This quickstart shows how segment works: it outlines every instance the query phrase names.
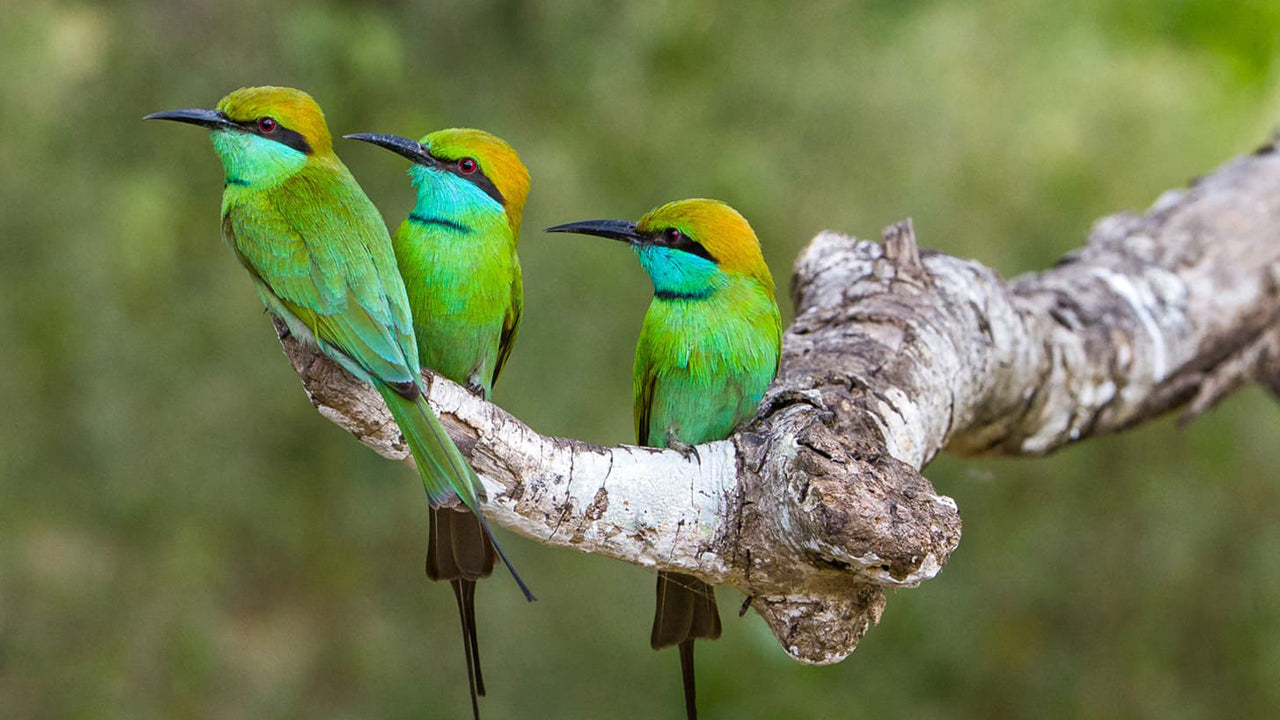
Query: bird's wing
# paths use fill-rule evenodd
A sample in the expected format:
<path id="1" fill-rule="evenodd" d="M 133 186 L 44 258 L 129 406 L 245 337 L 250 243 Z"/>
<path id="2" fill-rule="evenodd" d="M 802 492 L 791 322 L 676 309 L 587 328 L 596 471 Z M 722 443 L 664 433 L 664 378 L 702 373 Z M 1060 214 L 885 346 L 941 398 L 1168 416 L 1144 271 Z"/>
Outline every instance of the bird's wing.
<path id="1" fill-rule="evenodd" d="M 520 328 L 523 314 L 523 293 L 521 268 L 517 260 L 515 267 L 514 276 L 511 288 L 511 299 L 504 319 L 499 342 L 498 355 L 493 370 L 491 386 L 495 384 L 509 357 Z"/>
<path id="2" fill-rule="evenodd" d="M 359 187 L 341 177 L 317 178 L 303 172 L 269 194 L 261 193 L 229 210 L 224 226 L 241 261 L 292 313 L 311 328 L 317 339 L 348 356 L 371 376 L 395 386 L 417 382 L 417 355 L 406 294 L 395 268 L 394 256 L 380 216 Z M 322 203 L 315 199 L 328 193 Z"/>
<path id="3" fill-rule="evenodd" d="M 641 446 L 650 446 L 650 431 L 651 411 L 657 387 L 658 376 L 649 353 L 643 350 L 648 346 L 642 342 L 638 344 L 633 376 L 633 407 L 637 444 Z M 657 442 L 665 444 L 665 438 L 656 438 Z"/>

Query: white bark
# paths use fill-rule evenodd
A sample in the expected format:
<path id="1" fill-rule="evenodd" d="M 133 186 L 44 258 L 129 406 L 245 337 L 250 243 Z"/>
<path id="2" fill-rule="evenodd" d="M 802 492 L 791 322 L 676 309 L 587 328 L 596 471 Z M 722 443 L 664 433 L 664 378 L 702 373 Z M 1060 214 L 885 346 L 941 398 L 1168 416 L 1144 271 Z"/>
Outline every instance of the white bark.
<path id="1" fill-rule="evenodd" d="M 1045 454 L 1073 441 L 1130 427 L 1180 405 L 1197 414 L 1244 382 L 1257 379 L 1280 391 L 1280 155 L 1269 145 L 1182 190 L 1166 192 L 1144 216 L 1123 213 L 1098 222 L 1087 245 L 1049 270 L 1005 282 L 979 263 L 918 251 L 908 223 L 887 229 L 883 246 L 827 232 L 817 236 L 796 262 L 792 288 L 798 315 L 785 336 L 781 371 L 755 420 L 728 440 L 701 446 L 687 454 L 623 446 L 611 448 L 537 434 L 507 413 L 443 379 L 428 377 L 430 401 L 484 479 L 490 498 L 486 511 L 500 524 L 545 544 L 613 557 L 648 567 L 678 569 L 745 591 L 789 654 L 806 663 L 831 663 L 846 657 L 883 609 L 886 587 L 912 586 L 937 574 L 959 542 L 961 522 L 954 501 L 937 493 L 918 471 L 943 448 L 959 453 Z M 387 457 L 411 462 L 378 396 L 317 353 L 286 337 L 283 345 L 320 412 Z"/>

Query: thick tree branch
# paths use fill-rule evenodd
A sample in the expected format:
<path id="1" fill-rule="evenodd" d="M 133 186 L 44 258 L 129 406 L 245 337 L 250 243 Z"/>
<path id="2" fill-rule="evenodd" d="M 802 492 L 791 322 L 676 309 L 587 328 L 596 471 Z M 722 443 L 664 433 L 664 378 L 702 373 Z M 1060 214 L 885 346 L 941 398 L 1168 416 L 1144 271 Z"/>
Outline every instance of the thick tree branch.
<path id="1" fill-rule="evenodd" d="M 687 454 L 630 447 L 605 447 L 539 435 L 501 409 L 442 379 L 429 377 L 429 398 L 490 490 L 489 514 L 500 524 L 548 545 L 569 547 L 656 568 L 678 569 L 742 589 L 793 658 L 825 664 L 845 658 L 885 606 L 884 587 L 912 586 L 937 574 L 959 542 L 961 523 L 954 501 L 937 493 L 918 471 L 940 451 L 1039 455 L 1091 436 L 1124 429 L 1182 405 L 1194 416 L 1246 381 L 1259 380 L 1280 392 L 1280 156 L 1270 147 L 1234 161 L 1185 190 L 1166 192 L 1144 216 L 1123 213 L 1098 221 L 1088 244 L 1050 270 L 1005 281 L 979 263 L 918 250 L 909 223 L 889 228 L 883 245 L 826 232 L 816 237 L 796 262 L 792 289 L 798 316 L 785 335 L 781 371 L 754 422 L 726 441 L 699 446 Z M 407 461 L 407 452 L 377 395 L 314 351 L 284 337 L 283 346 L 319 411 L 386 457 Z"/>

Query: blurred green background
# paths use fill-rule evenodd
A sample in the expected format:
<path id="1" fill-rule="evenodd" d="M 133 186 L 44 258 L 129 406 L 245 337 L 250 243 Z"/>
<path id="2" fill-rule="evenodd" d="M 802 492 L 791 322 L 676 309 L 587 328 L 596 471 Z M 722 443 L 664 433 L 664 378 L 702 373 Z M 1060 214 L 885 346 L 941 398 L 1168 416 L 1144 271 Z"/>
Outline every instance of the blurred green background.
<path id="1" fill-rule="evenodd" d="M 791 260 L 812 234 L 826 227 L 875 238 L 882 226 L 911 214 L 923 245 L 989 263 L 1007 276 L 1042 268 L 1082 242 L 1094 218 L 1134 208 L 1264 141 L 1280 117 L 1280 4 L 1202 0 L 780 3 L 357 2 L 4 2 L 0 43 L 0 691 L 3 718 L 455 718 L 469 713 L 452 597 L 421 577 L 425 508 L 413 474 L 363 448 L 309 407 L 249 283 L 217 236 L 221 170 L 203 132 L 139 120 L 149 111 L 211 104 L 237 86 L 270 83 L 305 87 L 322 103 L 335 132 L 378 131 L 415 135 L 452 124 L 485 127 L 516 145 L 535 178 L 521 247 L 527 290 L 525 326 L 496 398 L 539 431 L 611 444 L 631 441 L 629 362 L 650 287 L 632 256 L 609 242 L 539 233 L 551 223 L 598 217 L 632 218 L 666 199 L 705 195 L 730 201 L 752 220 L 784 290 Z M 937 461 L 926 474 L 962 508 L 965 540 L 938 579 L 892 596 L 883 620 L 851 658 L 832 668 L 790 662 L 755 615 L 736 621 L 737 591 L 721 591 L 726 638 L 699 646 L 699 693 L 704 718 L 1225 718 L 1270 716 L 1280 705 L 1280 408 L 1252 388 L 1182 432 L 1168 420 L 1039 460 Z M 479 606 L 490 691 L 485 718 L 680 718 L 677 656 L 648 650 L 651 573 L 504 535 L 506 546 L 542 599 L 529 607 L 505 578 L 484 586 Z M 393 224 L 412 204 L 400 158 L 341 140 L 338 149 Z"/>

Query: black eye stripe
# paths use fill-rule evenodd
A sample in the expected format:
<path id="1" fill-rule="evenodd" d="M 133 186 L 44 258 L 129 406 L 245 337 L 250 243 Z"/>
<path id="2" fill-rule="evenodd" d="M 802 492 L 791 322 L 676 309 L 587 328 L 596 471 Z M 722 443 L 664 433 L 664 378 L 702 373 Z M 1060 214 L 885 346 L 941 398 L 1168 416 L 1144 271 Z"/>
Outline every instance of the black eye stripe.
<path id="1" fill-rule="evenodd" d="M 718 260 L 708 252 L 702 244 L 694 240 L 687 234 L 675 228 L 666 228 L 654 234 L 654 243 L 694 255 L 718 264 Z M 673 242 L 668 234 L 668 230 L 675 230 L 678 236 Z"/>
<path id="2" fill-rule="evenodd" d="M 457 176 L 474 184 L 501 205 L 505 205 L 505 199 L 502 194 L 488 177 L 476 159 L 476 169 L 469 174 L 462 171 L 459 166 L 461 160 L 451 160 L 437 157 L 433 155 L 440 164 L 440 167 Z"/>
<path id="3" fill-rule="evenodd" d="M 277 119 L 274 130 L 269 133 L 263 132 L 259 125 L 260 119 L 235 123 L 242 131 L 278 142 L 308 155 L 312 154 L 313 150 L 305 138 L 299 133 L 284 127 Z"/>

